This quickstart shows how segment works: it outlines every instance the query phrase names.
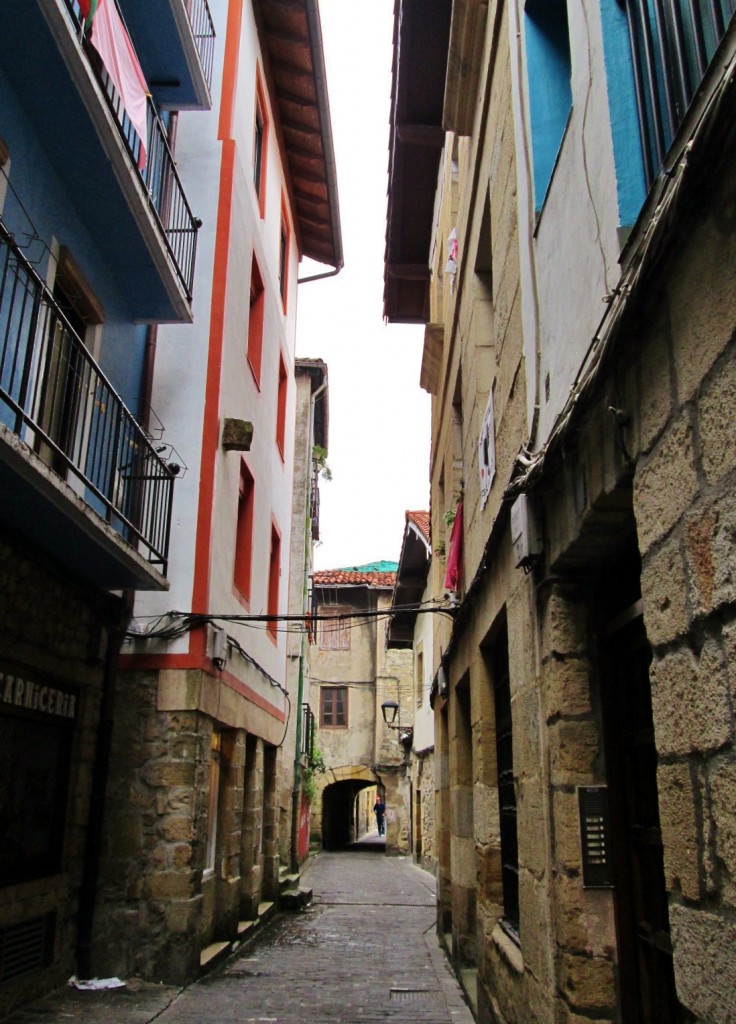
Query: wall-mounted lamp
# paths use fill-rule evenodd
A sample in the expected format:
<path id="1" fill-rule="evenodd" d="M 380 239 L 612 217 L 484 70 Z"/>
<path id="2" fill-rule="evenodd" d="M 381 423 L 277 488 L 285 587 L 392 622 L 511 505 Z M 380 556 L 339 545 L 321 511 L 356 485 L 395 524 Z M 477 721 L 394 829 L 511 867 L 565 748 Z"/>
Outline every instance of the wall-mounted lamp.
<path id="1" fill-rule="evenodd" d="M 400 720 L 400 707 L 397 701 L 391 700 L 386 700 L 381 705 L 381 709 L 384 722 L 388 728 L 399 732 L 398 740 L 402 746 L 407 747 L 411 745 L 413 738 L 413 726 L 402 726 Z"/>
<path id="2" fill-rule="evenodd" d="M 395 722 L 400 709 L 398 702 L 391 700 L 386 700 L 381 705 L 381 709 L 384 722 L 389 728 L 396 729 L 400 729 L 400 715 L 399 718 L 399 723 L 395 725 Z"/>

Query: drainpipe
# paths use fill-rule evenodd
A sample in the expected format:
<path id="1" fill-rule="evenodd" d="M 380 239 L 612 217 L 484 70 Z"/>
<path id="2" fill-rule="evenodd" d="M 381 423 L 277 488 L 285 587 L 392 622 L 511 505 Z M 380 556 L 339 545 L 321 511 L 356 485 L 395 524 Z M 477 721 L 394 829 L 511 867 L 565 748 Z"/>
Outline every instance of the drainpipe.
<path id="1" fill-rule="evenodd" d="M 298 871 L 298 845 L 301 779 L 302 708 L 304 691 L 305 639 L 302 634 L 299 662 L 297 705 L 297 715 L 292 794 L 292 823 L 291 850 L 292 872 Z M 305 515 L 305 527 L 303 605 L 302 611 L 306 613 L 308 588 L 307 581 L 310 563 L 311 540 L 310 485 L 306 490 Z M 310 401 L 310 416 L 308 446 L 310 465 L 308 480 L 311 484 L 311 457 L 314 441 L 314 422 L 316 401 L 323 395 L 328 386 L 326 381 L 312 393 Z"/>

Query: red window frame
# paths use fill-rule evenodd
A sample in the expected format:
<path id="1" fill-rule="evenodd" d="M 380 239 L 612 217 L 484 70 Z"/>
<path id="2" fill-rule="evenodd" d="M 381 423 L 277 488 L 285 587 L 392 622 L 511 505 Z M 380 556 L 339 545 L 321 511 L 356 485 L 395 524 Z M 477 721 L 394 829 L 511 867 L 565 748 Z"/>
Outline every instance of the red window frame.
<path id="1" fill-rule="evenodd" d="M 233 581 L 236 589 L 245 602 L 249 602 L 251 597 L 252 566 L 253 558 L 253 537 L 255 498 L 255 479 L 243 459 L 240 470 L 239 495 L 236 528 L 236 536 Z"/>
<path id="2" fill-rule="evenodd" d="M 285 460 L 286 409 L 287 407 L 288 385 L 288 372 L 285 360 L 282 353 L 280 354 L 279 361 L 278 389 L 277 398 L 276 441 L 282 461 Z"/>
<path id="3" fill-rule="evenodd" d="M 279 598 L 281 563 L 281 536 L 275 524 L 272 523 L 269 556 L 268 586 L 267 593 L 267 615 L 274 616 L 279 613 Z M 270 621 L 267 625 L 267 630 L 272 639 L 276 641 L 278 626 L 277 621 Z"/>
<path id="4" fill-rule="evenodd" d="M 287 309 L 291 233 L 285 198 L 282 193 L 279 244 L 279 260 L 278 264 L 279 280 L 279 290 L 284 314 Z"/>
<path id="5" fill-rule="evenodd" d="M 270 124 L 268 117 L 265 93 L 259 69 L 256 69 L 255 105 L 254 116 L 253 151 L 253 182 L 258 201 L 260 217 L 265 218 L 267 152 L 268 148 L 268 139 Z"/>
<path id="6" fill-rule="evenodd" d="M 257 386 L 260 391 L 263 347 L 263 336 L 265 301 L 265 291 L 262 275 L 254 252 L 252 259 L 251 272 L 249 316 L 247 346 L 247 360 Z"/>

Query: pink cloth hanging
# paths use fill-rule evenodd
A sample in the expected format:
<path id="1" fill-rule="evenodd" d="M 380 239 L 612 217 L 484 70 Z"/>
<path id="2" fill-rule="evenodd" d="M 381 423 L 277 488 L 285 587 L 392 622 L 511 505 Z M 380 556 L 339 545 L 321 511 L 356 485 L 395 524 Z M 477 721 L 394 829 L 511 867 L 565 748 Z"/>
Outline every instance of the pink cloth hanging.
<path id="1" fill-rule="evenodd" d="M 456 592 L 460 589 L 462 577 L 462 550 L 463 528 L 463 513 L 462 500 L 457 504 L 456 513 L 452 528 L 443 589 Z"/>
<path id="2" fill-rule="evenodd" d="M 147 156 L 147 86 L 141 67 L 127 31 L 120 17 L 114 0 L 101 0 L 93 17 L 91 40 L 119 95 L 126 113 L 140 141 L 138 165 L 141 170 L 145 167 Z"/>

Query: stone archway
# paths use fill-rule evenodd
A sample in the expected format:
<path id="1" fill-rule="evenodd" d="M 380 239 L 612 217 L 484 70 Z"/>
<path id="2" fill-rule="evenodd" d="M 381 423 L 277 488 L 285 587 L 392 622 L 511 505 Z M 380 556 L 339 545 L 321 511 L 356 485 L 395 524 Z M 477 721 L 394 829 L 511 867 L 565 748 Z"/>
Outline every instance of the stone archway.
<path id="1" fill-rule="evenodd" d="M 320 778 L 320 790 L 312 806 L 312 838 L 326 849 L 338 849 L 347 845 L 358 837 L 359 828 L 356 819 L 356 797 L 363 790 L 369 787 L 381 787 L 381 779 L 370 766 L 360 765 L 330 770 Z"/>

